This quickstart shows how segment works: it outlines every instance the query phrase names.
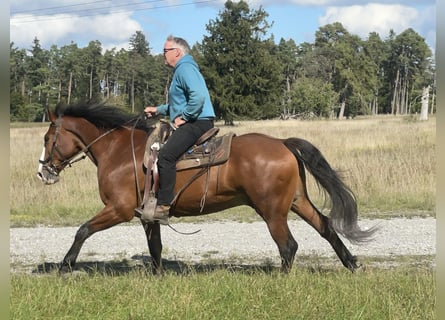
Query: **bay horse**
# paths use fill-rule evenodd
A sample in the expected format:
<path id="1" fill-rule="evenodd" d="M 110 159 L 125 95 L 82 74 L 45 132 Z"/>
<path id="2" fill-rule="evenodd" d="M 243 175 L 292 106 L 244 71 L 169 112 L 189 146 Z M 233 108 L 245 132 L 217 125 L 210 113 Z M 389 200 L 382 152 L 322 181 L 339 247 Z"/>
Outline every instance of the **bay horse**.
<path id="1" fill-rule="evenodd" d="M 305 140 L 298 138 L 280 139 L 257 133 L 249 133 L 233 137 L 229 158 L 225 163 L 210 167 L 208 172 L 196 179 L 186 187 L 177 199 L 170 213 L 171 216 L 180 217 L 214 213 L 222 210 L 241 205 L 249 205 L 264 220 L 272 237 L 278 248 L 281 259 L 281 271 L 290 272 L 298 246 L 289 229 L 287 219 L 289 211 L 294 212 L 310 225 L 330 244 L 344 266 L 352 271 L 359 267 L 356 257 L 351 254 L 337 234 L 341 234 L 354 244 L 371 240 L 374 228 L 363 230 L 357 225 L 358 211 L 354 194 L 315 146 Z M 144 127 L 137 120 L 142 118 L 123 111 L 118 108 L 101 103 L 72 105 L 62 107 L 58 106 L 54 112 L 48 109 L 50 124 L 44 138 L 44 147 L 39 162 L 38 177 L 46 184 L 56 183 L 62 170 L 79 159 L 80 154 L 87 156 L 96 165 L 100 197 L 105 206 L 93 217 L 79 227 L 72 244 L 59 267 L 59 272 L 70 272 L 86 239 L 95 233 L 134 219 L 134 209 L 140 206 L 140 200 L 144 185 L 143 159 L 147 137 L 155 126 Z M 154 273 L 162 273 L 162 248 L 160 223 L 148 223 L 141 220 L 146 236 Z M 305 169 L 311 173 L 323 191 L 330 197 L 331 205 L 329 217 L 322 214 L 309 199 L 306 186 Z M 189 182 L 199 169 L 177 171 L 176 191 Z M 206 192 L 205 205 L 200 207 L 203 193 Z"/>

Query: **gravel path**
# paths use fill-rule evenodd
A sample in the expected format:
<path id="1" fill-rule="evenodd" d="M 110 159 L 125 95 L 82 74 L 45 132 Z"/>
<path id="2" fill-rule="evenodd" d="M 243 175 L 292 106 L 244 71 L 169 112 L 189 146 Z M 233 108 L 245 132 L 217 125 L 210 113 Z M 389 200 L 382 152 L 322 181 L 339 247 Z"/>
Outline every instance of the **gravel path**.
<path id="1" fill-rule="evenodd" d="M 277 248 L 270 235 L 264 222 L 245 223 L 231 222 L 217 222 L 193 224 L 172 222 L 177 231 L 190 232 L 200 229 L 200 232 L 192 235 L 180 235 L 164 225 L 161 230 L 164 248 L 163 258 L 170 260 L 177 260 L 185 262 L 198 262 L 204 259 L 229 260 L 236 260 L 240 263 L 268 262 L 279 265 L 280 260 Z M 419 256 L 421 260 L 430 255 L 430 264 L 435 265 L 432 257 L 436 252 L 436 218 L 395 218 L 387 220 L 362 220 L 359 225 L 365 229 L 377 224 L 381 227 L 372 242 L 364 245 L 352 245 L 347 240 L 343 241 L 355 256 L 378 256 L 392 260 L 397 256 Z M 51 264 L 60 262 L 71 245 L 78 227 L 53 228 L 46 227 L 36 228 L 10 228 L 10 272 L 30 272 L 40 264 Z M 140 225 L 132 223 L 118 226 L 95 234 L 85 242 L 77 261 L 80 262 L 136 260 L 149 256 L 144 233 Z M 340 264 L 329 244 L 323 239 L 307 224 L 300 220 L 291 220 L 288 224 L 299 245 L 297 256 L 317 256 L 323 258 L 335 258 L 335 263 Z"/>

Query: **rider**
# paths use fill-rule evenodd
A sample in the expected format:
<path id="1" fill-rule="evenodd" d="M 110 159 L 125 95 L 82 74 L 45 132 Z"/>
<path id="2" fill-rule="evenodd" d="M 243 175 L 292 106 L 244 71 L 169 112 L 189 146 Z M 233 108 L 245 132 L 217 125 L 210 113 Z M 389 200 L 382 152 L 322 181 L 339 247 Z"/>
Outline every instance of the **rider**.
<path id="1" fill-rule="evenodd" d="M 168 220 L 171 203 L 174 198 L 174 189 L 176 178 L 176 161 L 183 154 L 206 132 L 214 126 L 215 113 L 206 84 L 197 64 L 189 53 L 191 48 L 183 38 L 168 36 L 164 45 L 163 53 L 166 65 L 173 68 L 173 77 L 169 88 L 168 103 L 157 106 L 147 106 L 144 110 L 148 117 L 155 115 L 168 115 L 175 130 L 160 150 L 158 155 L 159 187 L 157 194 L 157 203 L 154 213 L 143 209 L 135 209 L 141 215 L 141 219 L 148 221 L 158 221 L 162 224 L 168 224 Z"/>

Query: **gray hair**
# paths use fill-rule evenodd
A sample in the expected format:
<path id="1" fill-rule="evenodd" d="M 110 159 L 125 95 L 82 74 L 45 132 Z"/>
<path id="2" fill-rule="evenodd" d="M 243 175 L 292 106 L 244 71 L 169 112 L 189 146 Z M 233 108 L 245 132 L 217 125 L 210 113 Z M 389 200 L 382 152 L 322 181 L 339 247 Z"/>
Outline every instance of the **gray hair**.
<path id="1" fill-rule="evenodd" d="M 183 53 L 184 54 L 188 54 L 190 51 L 190 47 L 186 40 L 183 39 L 183 38 L 172 36 L 174 35 L 169 35 L 166 40 L 170 42 L 173 42 Z"/>

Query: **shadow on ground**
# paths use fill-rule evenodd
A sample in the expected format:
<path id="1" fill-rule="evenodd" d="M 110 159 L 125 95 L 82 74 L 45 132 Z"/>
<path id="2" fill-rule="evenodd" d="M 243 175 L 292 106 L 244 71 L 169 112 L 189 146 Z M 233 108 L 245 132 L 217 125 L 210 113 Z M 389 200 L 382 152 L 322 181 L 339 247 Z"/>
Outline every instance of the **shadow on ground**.
<path id="1" fill-rule="evenodd" d="M 256 264 L 242 264 L 218 262 L 208 262 L 204 263 L 196 262 L 186 262 L 175 260 L 162 259 L 162 263 L 164 273 L 183 275 L 191 274 L 212 272 L 218 270 L 223 270 L 235 272 L 250 273 L 255 273 L 259 272 L 268 273 L 279 271 L 280 267 L 269 264 L 262 265 Z M 99 274 L 110 275 L 119 275 L 126 274 L 137 271 L 145 272 L 149 274 L 155 274 L 150 257 L 137 255 L 132 257 L 132 260 L 112 261 L 100 262 L 102 261 L 85 261 L 77 262 L 72 271 L 74 273 Z M 32 274 L 46 274 L 58 272 L 60 264 L 56 263 L 44 262 L 32 270 Z"/>
<path id="2" fill-rule="evenodd" d="M 163 273 L 181 275 L 207 273 L 222 270 L 232 272 L 252 274 L 259 272 L 269 274 L 279 272 L 280 268 L 279 266 L 269 262 L 257 263 L 232 263 L 216 260 L 201 262 L 186 262 L 178 260 L 174 260 L 162 259 Z M 125 259 L 120 261 L 78 261 L 72 271 L 73 274 L 85 274 L 122 275 L 134 272 L 139 272 L 147 274 L 155 274 L 152 264 L 151 257 L 143 255 L 133 255 L 130 260 Z M 371 269 L 390 269 L 402 267 L 409 268 L 419 268 L 435 269 L 434 256 L 406 256 L 397 258 L 383 257 L 365 257 L 361 262 L 361 266 L 357 271 L 365 271 Z M 341 270 L 347 271 L 336 258 L 331 258 L 311 256 L 298 256 L 293 265 L 293 269 L 299 269 L 314 273 L 322 273 L 337 272 Z M 57 273 L 60 265 L 59 263 L 45 262 L 32 269 L 32 274 L 44 274 Z"/>

